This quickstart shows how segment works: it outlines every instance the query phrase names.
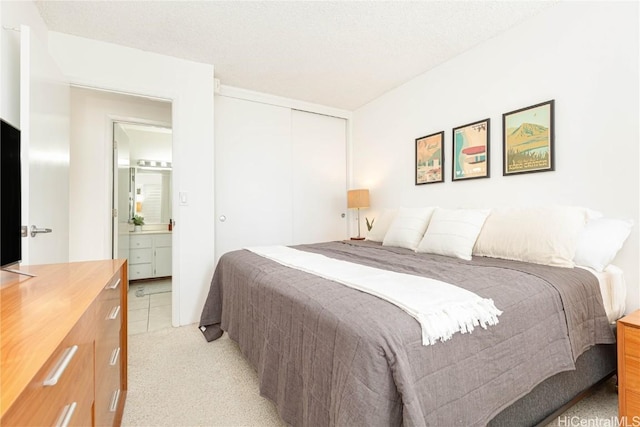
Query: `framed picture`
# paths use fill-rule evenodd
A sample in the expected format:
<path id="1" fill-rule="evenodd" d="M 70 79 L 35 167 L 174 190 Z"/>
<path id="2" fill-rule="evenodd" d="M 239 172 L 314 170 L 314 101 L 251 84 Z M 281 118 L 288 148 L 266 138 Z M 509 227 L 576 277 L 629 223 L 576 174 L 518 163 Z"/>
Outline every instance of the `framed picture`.
<path id="1" fill-rule="evenodd" d="M 510 175 L 524 173 L 550 171 L 555 170 L 554 161 L 554 100 L 549 101 L 503 114 L 503 175 Z"/>
<path id="2" fill-rule="evenodd" d="M 444 131 L 443 131 L 415 139 L 415 150 L 416 168 L 415 181 L 416 185 L 444 182 Z"/>
<path id="3" fill-rule="evenodd" d="M 489 134 L 490 120 L 489 118 L 452 129 L 452 149 L 453 147 L 452 180 L 454 181 L 478 178 L 487 178 L 490 176 L 489 159 Z"/>

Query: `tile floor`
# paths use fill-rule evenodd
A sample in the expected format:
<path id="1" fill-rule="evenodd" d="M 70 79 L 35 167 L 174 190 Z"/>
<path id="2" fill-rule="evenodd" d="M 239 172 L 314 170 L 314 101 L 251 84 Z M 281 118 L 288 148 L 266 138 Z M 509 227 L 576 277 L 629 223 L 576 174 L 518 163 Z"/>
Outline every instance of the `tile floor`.
<path id="1" fill-rule="evenodd" d="M 172 300 L 171 285 L 171 279 L 161 279 L 152 281 L 138 281 L 130 282 L 128 294 L 128 336 L 171 327 L 171 304 Z"/>

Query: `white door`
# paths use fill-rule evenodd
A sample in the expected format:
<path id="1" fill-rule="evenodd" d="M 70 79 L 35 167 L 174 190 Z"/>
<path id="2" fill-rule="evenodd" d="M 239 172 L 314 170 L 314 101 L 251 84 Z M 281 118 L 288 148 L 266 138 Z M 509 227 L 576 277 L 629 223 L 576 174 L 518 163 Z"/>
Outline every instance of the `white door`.
<path id="1" fill-rule="evenodd" d="M 22 264 L 38 264 L 68 262 L 69 256 L 69 131 L 70 88 L 43 44 L 33 36 L 28 26 L 21 26 L 20 69 L 20 117 L 22 160 L 22 211 L 23 225 L 28 225 L 29 235 L 23 239 Z M 32 226 L 44 232 L 31 236 Z"/>
<path id="2" fill-rule="evenodd" d="M 293 188 L 293 215 L 294 227 L 293 244 L 300 244 L 347 239 L 348 235 L 346 213 L 347 172 L 346 167 L 346 120 L 339 118 L 296 110 L 292 110 Z"/>
<path id="3" fill-rule="evenodd" d="M 250 245 L 261 245 L 290 244 L 292 240 L 292 204 L 291 145 L 290 141 L 291 125 L 291 109 L 216 95 L 215 102 L 215 242 L 216 260 L 226 252 Z"/>

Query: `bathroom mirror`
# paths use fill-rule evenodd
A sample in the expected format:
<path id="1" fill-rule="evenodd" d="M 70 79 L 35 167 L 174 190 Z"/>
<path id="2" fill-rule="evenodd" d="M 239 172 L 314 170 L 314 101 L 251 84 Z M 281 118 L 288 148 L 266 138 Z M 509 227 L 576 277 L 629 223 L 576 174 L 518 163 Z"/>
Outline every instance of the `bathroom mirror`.
<path id="1" fill-rule="evenodd" d="M 130 167 L 132 202 L 130 205 L 131 217 L 138 215 L 143 216 L 145 225 L 162 224 L 168 224 L 172 217 L 171 208 L 171 170 L 166 168 L 164 169 L 156 169 L 152 167 Z"/>
<path id="2" fill-rule="evenodd" d="M 133 123 L 118 122 L 114 124 L 114 141 L 117 142 L 119 171 L 123 180 L 118 192 L 118 204 L 120 212 L 126 212 L 126 215 L 119 215 L 119 222 L 127 228 L 133 230 L 133 217 L 137 215 L 142 217 L 147 231 L 159 230 L 163 227 L 152 227 L 163 224 L 165 231 L 172 215 L 172 129 L 165 127 Z"/>

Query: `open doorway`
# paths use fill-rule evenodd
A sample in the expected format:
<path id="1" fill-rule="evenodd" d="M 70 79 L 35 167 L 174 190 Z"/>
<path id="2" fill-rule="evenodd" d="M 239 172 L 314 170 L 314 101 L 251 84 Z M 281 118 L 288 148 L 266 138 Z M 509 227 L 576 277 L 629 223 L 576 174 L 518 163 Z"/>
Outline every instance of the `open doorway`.
<path id="1" fill-rule="evenodd" d="M 171 100 L 120 93 L 91 88 L 71 86 L 71 155 L 69 179 L 70 184 L 69 199 L 70 210 L 69 233 L 69 257 L 71 262 L 111 258 L 129 258 L 130 232 L 122 233 L 120 225 L 131 227 L 128 204 L 123 209 L 118 205 L 119 193 L 129 193 L 130 168 L 134 163 L 128 143 L 129 136 L 123 133 L 119 138 L 114 138 L 115 123 L 149 126 L 168 134 L 173 141 L 173 104 Z M 179 255 L 178 244 L 184 229 L 173 225 L 170 246 L 166 249 L 171 251 L 171 261 L 163 265 L 170 268 L 171 284 L 171 326 L 180 325 L 180 308 L 178 304 L 181 292 L 182 275 L 179 267 Z M 171 186 L 170 190 L 171 218 L 179 225 L 181 213 L 178 209 L 176 188 L 182 169 L 172 141 L 171 148 Z M 122 140 L 118 151 L 114 141 Z M 121 152 L 127 155 L 123 159 L 117 160 Z M 157 224 L 156 227 L 168 227 L 168 219 L 166 224 Z M 143 160 L 161 160 L 150 156 Z M 135 294 L 129 301 L 136 301 Z M 122 184 L 126 190 L 119 190 Z M 151 224 L 145 224 L 148 231 Z M 135 309 L 135 303 L 128 308 Z M 166 313 L 168 323 L 168 309 Z"/>
<path id="2" fill-rule="evenodd" d="M 170 127 L 129 122 L 113 121 L 114 165 L 114 198 L 113 202 L 114 210 L 114 256 L 128 259 L 129 285 L 129 306 L 128 321 L 129 335 L 170 327 L 172 316 L 171 308 L 172 296 L 172 233 L 173 226 L 172 203 L 172 131 Z"/>

